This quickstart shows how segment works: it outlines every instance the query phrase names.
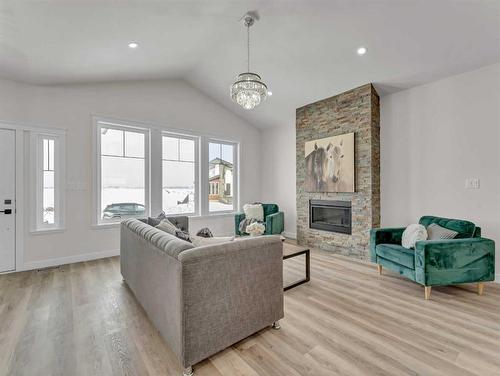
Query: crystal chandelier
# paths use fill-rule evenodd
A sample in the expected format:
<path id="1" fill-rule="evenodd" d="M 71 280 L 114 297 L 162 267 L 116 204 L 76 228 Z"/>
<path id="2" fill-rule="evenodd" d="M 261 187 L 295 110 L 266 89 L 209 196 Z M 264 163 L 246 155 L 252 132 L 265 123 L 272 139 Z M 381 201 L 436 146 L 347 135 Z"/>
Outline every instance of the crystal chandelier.
<path id="1" fill-rule="evenodd" d="M 247 72 L 239 74 L 230 89 L 230 94 L 233 101 L 237 103 L 245 109 L 250 110 L 254 108 L 267 98 L 268 93 L 266 84 L 263 82 L 258 74 L 250 72 L 250 28 L 254 23 L 256 19 L 255 15 L 248 13 L 243 17 L 244 24 L 247 28 Z"/>

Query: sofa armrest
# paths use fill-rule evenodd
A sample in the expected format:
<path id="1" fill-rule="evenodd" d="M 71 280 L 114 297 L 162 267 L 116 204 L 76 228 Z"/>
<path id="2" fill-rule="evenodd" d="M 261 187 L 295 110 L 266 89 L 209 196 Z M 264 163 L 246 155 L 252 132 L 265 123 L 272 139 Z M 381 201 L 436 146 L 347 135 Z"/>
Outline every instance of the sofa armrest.
<path id="1" fill-rule="evenodd" d="M 278 236 L 261 236 L 244 238 L 220 244 L 195 248 L 181 253 L 178 258 L 182 264 L 183 350 L 183 366 L 190 366 L 270 325 L 284 316 L 283 305 L 283 245 Z"/>
<path id="2" fill-rule="evenodd" d="M 266 219 L 266 225 L 265 223 L 266 228 L 265 233 L 267 235 L 277 234 L 281 234 L 284 230 L 284 213 L 280 211 L 280 212 L 275 213 L 267 216 Z"/>
<path id="3" fill-rule="evenodd" d="M 236 213 L 235 216 L 235 235 L 242 235 L 240 231 L 239 230 L 239 225 L 241 222 L 241 221 L 245 219 L 245 214 L 243 213 Z"/>
<path id="4" fill-rule="evenodd" d="M 376 262 L 376 246 L 379 244 L 401 244 L 402 235 L 406 227 L 402 227 L 398 228 L 379 228 L 371 229 L 370 234 L 370 259 L 372 262 Z"/>
<path id="5" fill-rule="evenodd" d="M 495 245 L 494 241 L 486 238 L 477 237 L 475 238 L 440 240 L 429 240 L 417 242 L 415 248 L 415 265 L 416 281 L 427 286 L 436 285 L 443 285 L 489 281 L 494 280 L 495 276 Z"/>

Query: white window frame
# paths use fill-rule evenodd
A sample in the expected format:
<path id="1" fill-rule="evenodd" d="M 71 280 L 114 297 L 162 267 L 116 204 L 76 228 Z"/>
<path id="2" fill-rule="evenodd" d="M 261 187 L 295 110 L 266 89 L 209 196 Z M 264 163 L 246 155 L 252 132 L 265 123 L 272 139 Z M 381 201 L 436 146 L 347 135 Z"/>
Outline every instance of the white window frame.
<path id="1" fill-rule="evenodd" d="M 145 202 L 146 210 L 145 216 L 156 215 L 163 209 L 163 201 L 162 188 L 163 180 L 162 173 L 163 160 L 162 139 L 163 135 L 179 138 L 197 139 L 195 165 L 196 174 L 195 201 L 196 213 L 181 213 L 172 215 L 195 217 L 205 217 L 228 216 L 238 212 L 240 207 L 239 196 L 239 159 L 241 151 L 241 144 L 237 141 L 229 140 L 192 131 L 173 128 L 147 123 L 104 117 L 97 115 L 92 115 L 93 123 L 93 193 L 92 227 L 98 229 L 118 226 L 120 222 L 100 220 L 101 210 L 101 182 L 100 125 L 110 128 L 116 127 L 120 130 L 127 130 L 142 131 L 147 134 L 145 151 L 146 155 L 145 161 L 146 165 L 146 198 Z M 209 142 L 229 145 L 233 146 L 233 210 L 209 211 Z"/>
<path id="2" fill-rule="evenodd" d="M 233 191 L 233 209 L 230 210 L 210 211 L 209 206 L 209 199 L 208 195 L 204 195 L 205 197 L 201 199 L 206 201 L 206 205 L 203 206 L 206 208 L 206 214 L 209 215 L 230 214 L 238 212 L 239 208 L 239 154 L 240 144 L 237 142 L 222 140 L 215 138 L 206 138 L 206 146 L 207 154 L 206 159 L 207 176 L 208 174 L 210 160 L 209 153 L 209 143 L 215 143 L 225 145 L 233 146 L 233 183 L 232 187 Z M 217 195 L 220 191 L 220 181 L 217 185 Z"/>
<path id="3" fill-rule="evenodd" d="M 145 143 L 144 147 L 145 155 L 144 159 L 145 167 L 145 216 L 150 216 L 151 204 L 150 181 L 150 129 L 128 122 L 112 122 L 97 118 L 94 118 L 94 150 L 93 155 L 95 160 L 94 190 L 93 224 L 97 226 L 115 226 L 120 223 L 120 220 L 104 219 L 101 216 L 101 166 L 101 128 L 113 129 L 123 131 L 130 131 L 144 134 Z"/>
<path id="4" fill-rule="evenodd" d="M 169 137 L 173 138 L 189 140 L 194 141 L 195 146 L 194 165 L 194 169 L 195 179 L 194 183 L 195 187 L 194 196 L 194 212 L 190 212 L 174 214 L 166 214 L 172 216 L 199 216 L 200 212 L 200 193 L 199 184 L 200 180 L 199 176 L 200 172 L 200 137 L 167 131 L 162 131 L 162 146 L 160 158 L 161 158 L 161 171 L 163 175 L 163 172 L 163 162 L 167 160 L 163 160 L 163 137 Z M 161 207 L 163 211 L 163 176 L 161 182 L 162 195 L 160 199 L 161 203 Z"/>
<path id="5" fill-rule="evenodd" d="M 57 133 L 43 132 L 30 132 L 30 155 L 31 175 L 32 183 L 30 188 L 31 192 L 32 203 L 31 207 L 30 232 L 34 232 L 57 231 L 64 230 L 65 222 L 65 136 Z M 43 223 L 43 157 L 43 141 L 47 139 L 54 141 L 54 224 L 49 224 Z"/>

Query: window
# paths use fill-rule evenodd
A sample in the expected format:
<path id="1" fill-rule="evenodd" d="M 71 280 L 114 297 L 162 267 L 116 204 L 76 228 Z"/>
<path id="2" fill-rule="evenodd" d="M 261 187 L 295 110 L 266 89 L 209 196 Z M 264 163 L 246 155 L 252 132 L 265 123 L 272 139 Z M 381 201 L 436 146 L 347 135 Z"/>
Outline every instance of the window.
<path id="1" fill-rule="evenodd" d="M 209 138 L 205 136 L 169 130 L 163 128 L 130 122 L 115 121 L 96 117 L 94 121 L 95 127 L 94 225 L 118 224 L 122 219 L 131 217 L 144 218 L 150 215 L 156 217 L 162 210 L 168 215 L 202 215 L 230 213 L 238 209 L 238 144 Z"/>
<path id="2" fill-rule="evenodd" d="M 197 188 L 198 144 L 198 138 L 183 136 L 165 133 L 162 138 L 162 209 L 167 214 L 193 214 L 197 213 L 197 200 L 198 192 Z"/>
<path id="3" fill-rule="evenodd" d="M 231 211 L 235 210 L 235 196 L 234 187 L 236 168 L 236 144 L 223 142 L 209 141 L 209 159 L 208 163 L 209 167 L 209 212 L 218 212 Z"/>
<path id="4" fill-rule="evenodd" d="M 31 230 L 35 231 L 59 229 L 63 227 L 63 203 L 64 189 L 63 191 L 64 169 L 63 157 L 64 151 L 64 137 L 59 134 L 51 134 L 31 133 L 31 149 L 33 152 L 31 160 L 31 164 L 33 173 L 34 184 L 32 184 L 33 200 L 32 210 Z"/>
<path id="5" fill-rule="evenodd" d="M 98 147 L 98 223 L 113 222 L 118 222 L 123 219 L 133 217 L 142 218 L 147 216 L 148 200 L 148 170 L 149 166 L 148 151 L 148 130 L 99 122 L 97 127 Z"/>
<path id="6" fill-rule="evenodd" d="M 42 172 L 43 175 L 41 180 L 42 184 L 42 223 L 45 225 L 53 225 L 55 222 L 54 212 L 55 202 L 55 169 L 54 167 L 55 139 L 43 138 L 42 141 L 42 165 L 43 163 Z"/>

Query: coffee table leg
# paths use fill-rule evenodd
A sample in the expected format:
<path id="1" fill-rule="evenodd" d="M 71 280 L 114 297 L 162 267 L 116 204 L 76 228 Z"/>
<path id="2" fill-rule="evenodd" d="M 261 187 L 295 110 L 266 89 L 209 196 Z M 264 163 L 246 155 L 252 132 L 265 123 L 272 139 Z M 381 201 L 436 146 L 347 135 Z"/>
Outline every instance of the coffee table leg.
<path id="1" fill-rule="evenodd" d="M 308 249 L 306 252 L 306 278 L 305 282 L 311 281 L 310 280 L 310 252 Z"/>
<path id="2" fill-rule="evenodd" d="M 305 254 L 305 271 L 306 277 L 303 279 L 293 283 L 285 287 L 284 286 L 284 291 L 286 291 L 290 289 L 298 286 L 302 284 L 310 281 L 310 250 L 305 250 L 297 255 L 291 256 L 295 257 L 301 254 Z M 291 257 L 286 257 L 286 258 L 290 258 Z"/>

